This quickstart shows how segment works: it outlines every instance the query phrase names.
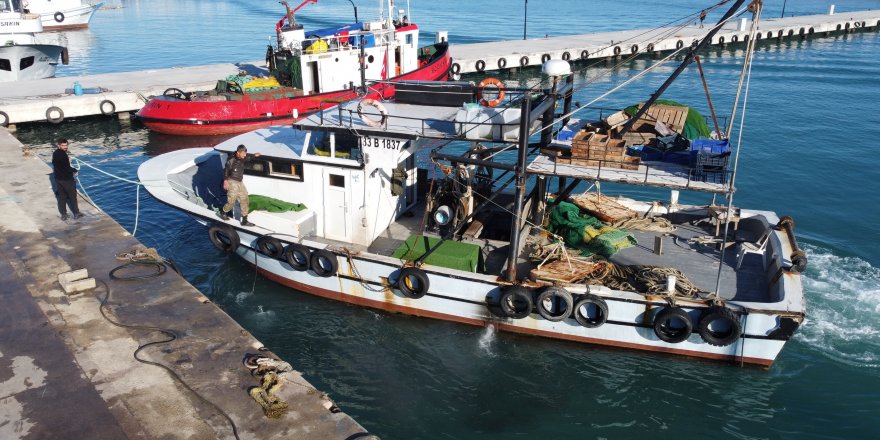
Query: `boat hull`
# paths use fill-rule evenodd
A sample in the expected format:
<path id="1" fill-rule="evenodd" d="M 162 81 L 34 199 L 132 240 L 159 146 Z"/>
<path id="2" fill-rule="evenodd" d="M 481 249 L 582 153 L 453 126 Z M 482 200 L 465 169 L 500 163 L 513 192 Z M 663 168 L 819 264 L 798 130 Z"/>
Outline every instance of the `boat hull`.
<path id="1" fill-rule="evenodd" d="M 55 31 L 79 29 L 84 29 L 88 27 L 93 16 L 99 5 L 92 5 L 84 4 L 76 7 L 51 11 L 40 12 L 39 14 L 44 30 L 51 31 Z"/>
<path id="2" fill-rule="evenodd" d="M 55 75 L 59 58 L 63 49 L 62 46 L 37 44 L 18 44 L 6 46 L 0 46 L 0 59 L 8 60 L 9 64 L 8 69 L 0 69 L 0 82 L 49 78 Z"/>
<path id="3" fill-rule="evenodd" d="M 291 94 L 270 91 L 244 96 L 242 100 L 234 101 L 193 101 L 164 96 L 154 97 L 136 114 L 149 129 L 161 133 L 173 135 L 225 135 L 243 133 L 268 126 L 291 124 L 298 118 L 320 110 L 357 97 L 355 91 L 348 89 L 305 96 L 287 96 Z M 427 64 L 413 71 L 391 79 L 391 81 L 410 80 L 446 80 L 451 61 L 447 47 L 444 51 Z M 375 99 L 392 97 L 394 93 L 394 86 L 389 84 L 381 84 L 371 88 L 371 93 L 366 96 Z"/>

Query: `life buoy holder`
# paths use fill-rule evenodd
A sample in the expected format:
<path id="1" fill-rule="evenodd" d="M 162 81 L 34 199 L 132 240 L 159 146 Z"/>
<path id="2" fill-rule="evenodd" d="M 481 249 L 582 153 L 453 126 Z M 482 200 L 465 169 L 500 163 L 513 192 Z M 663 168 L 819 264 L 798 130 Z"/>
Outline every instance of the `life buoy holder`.
<path id="1" fill-rule="evenodd" d="M 458 63 L 453 63 L 450 68 L 450 70 L 453 74 L 457 74 L 460 73 L 461 67 Z"/>
<path id="2" fill-rule="evenodd" d="M 215 247 L 221 252 L 226 253 L 234 252 L 238 247 L 240 243 L 240 239 L 235 229 L 227 225 L 214 225 L 209 228 L 208 232 L 210 240 Z"/>
<path id="3" fill-rule="evenodd" d="M 427 275 L 422 269 L 415 267 L 406 267 L 400 270 L 396 283 L 397 288 L 407 297 L 414 299 L 423 298 L 428 291 L 430 284 Z"/>
<path id="4" fill-rule="evenodd" d="M 313 272 L 320 277 L 329 277 L 337 273 L 338 267 L 338 262 L 335 254 L 325 249 L 320 249 L 312 252 L 310 259 L 310 267 Z"/>
<path id="5" fill-rule="evenodd" d="M 489 77 L 491 78 L 486 78 L 479 83 L 478 88 L 477 97 L 480 103 L 481 104 L 487 107 L 495 107 L 500 103 L 501 103 L 505 95 L 504 89 L 505 85 L 499 79 Z M 484 87 L 493 87 L 497 90 L 497 94 L 496 98 L 489 100 L 484 97 Z"/>
<path id="6" fill-rule="evenodd" d="M 580 56 L 581 60 L 585 60 L 588 59 L 590 54 L 588 50 L 587 51 L 586 49 L 581 51 Z"/>
<path id="7" fill-rule="evenodd" d="M 639 46 L 635 44 L 631 46 L 630 51 L 631 49 L 631 54 L 637 54 L 639 51 Z"/>
<path id="8" fill-rule="evenodd" d="M 288 264 L 296 271 L 305 271 L 310 268 L 311 260 L 311 253 L 308 247 L 295 243 L 290 243 L 284 251 L 284 257 Z"/>
<path id="9" fill-rule="evenodd" d="M 497 62 L 497 65 L 499 69 L 503 69 L 506 67 L 507 63 L 506 58 L 499 58 Z"/>
<path id="10" fill-rule="evenodd" d="M 514 285 L 503 288 L 499 303 L 501 310 L 506 317 L 517 319 L 521 319 L 529 316 L 533 307 L 533 299 L 530 291 L 524 287 Z"/>
<path id="11" fill-rule="evenodd" d="M 566 61 L 569 61 L 571 57 L 571 55 L 568 51 L 564 51 L 561 56 L 562 59 Z"/>
<path id="12" fill-rule="evenodd" d="M 280 259 L 284 253 L 284 247 L 280 240 L 271 236 L 260 236 L 256 242 L 257 249 L 265 256 L 275 259 Z"/>
<path id="13" fill-rule="evenodd" d="M 545 288 L 539 295 L 535 303 L 537 311 L 543 318 L 553 322 L 557 322 L 565 320 L 571 315 L 573 308 L 573 299 L 571 294 L 565 288 L 553 286 Z"/>
<path id="14" fill-rule="evenodd" d="M 523 67 L 527 66 L 529 63 L 529 58 L 526 56 L 522 56 L 519 61 L 520 62 L 520 66 Z"/>
<path id="15" fill-rule="evenodd" d="M 103 115 L 111 115 L 115 114 L 116 109 L 115 105 L 112 101 L 108 100 L 104 100 L 99 103 L 99 109 Z"/>
<path id="16" fill-rule="evenodd" d="M 46 111 L 45 115 L 48 122 L 55 124 L 61 123 L 64 119 L 64 113 L 62 109 L 56 106 L 50 106 Z"/>
<path id="17" fill-rule="evenodd" d="M 10 119 L 7 113 L 0 111 L 0 127 L 7 127 L 10 123 Z"/>
<path id="18" fill-rule="evenodd" d="M 742 327 L 740 322 L 732 311 L 725 307 L 711 307 L 702 314 L 699 323 L 699 334 L 704 341 L 710 345 L 722 347 L 730 345 L 737 341 L 742 334 Z"/>
<path id="19" fill-rule="evenodd" d="M 593 294 L 585 294 L 580 297 L 574 306 L 573 313 L 576 321 L 582 326 L 588 328 L 596 328 L 601 326 L 608 320 L 608 307 L 606 302 L 601 298 Z"/>
<path id="20" fill-rule="evenodd" d="M 689 316 L 684 310 L 678 307 L 666 307 L 659 312 L 654 318 L 653 325 L 654 331 L 658 338 L 665 342 L 672 343 L 678 343 L 687 339 L 693 331 L 693 325 Z"/>
<path id="21" fill-rule="evenodd" d="M 357 108 L 357 112 L 362 121 L 370 127 L 381 127 L 387 121 L 387 111 L 382 103 L 374 99 L 365 99 L 360 101 Z M 373 107 L 379 112 L 380 118 L 376 119 L 369 116 L 369 114 L 365 113 L 367 106 Z"/>
<path id="22" fill-rule="evenodd" d="M 684 44 L 682 40 L 678 40 L 676 44 L 676 49 L 679 49 L 683 48 Z"/>
<path id="23" fill-rule="evenodd" d="M 613 52 L 615 56 L 619 56 L 620 55 L 622 51 L 620 47 L 619 46 L 615 46 L 613 50 Z"/>
<path id="24" fill-rule="evenodd" d="M 59 23 L 63 22 L 65 19 L 65 15 L 61 12 L 59 11 L 54 14 L 54 20 Z"/>
<path id="25" fill-rule="evenodd" d="M 486 65 L 484 60 L 479 60 L 475 63 L 475 67 L 478 72 L 482 72 L 486 69 L 485 68 Z"/>

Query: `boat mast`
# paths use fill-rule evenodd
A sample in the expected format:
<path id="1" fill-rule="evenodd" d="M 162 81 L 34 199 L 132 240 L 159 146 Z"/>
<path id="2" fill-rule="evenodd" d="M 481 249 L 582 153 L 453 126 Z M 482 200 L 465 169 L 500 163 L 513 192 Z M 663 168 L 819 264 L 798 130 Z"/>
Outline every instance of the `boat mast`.
<path id="1" fill-rule="evenodd" d="M 519 253 L 519 249 L 521 226 L 523 215 L 524 195 L 526 187 L 526 167 L 529 143 L 529 129 L 531 118 L 531 99 L 530 94 L 526 93 L 522 100 L 519 133 L 519 147 L 517 164 L 515 170 L 516 181 L 515 190 L 515 202 L 510 237 L 510 246 L 508 254 L 507 281 L 512 282 L 516 282 L 517 278 L 517 265 Z"/>
<path id="2" fill-rule="evenodd" d="M 694 59 L 696 53 L 709 43 L 714 35 L 719 32 L 722 26 L 746 0 L 736 0 L 734 4 L 699 43 L 696 47 L 692 47 L 686 56 L 684 60 L 679 66 L 632 118 L 629 119 L 620 130 L 619 135 L 622 136 L 628 132 L 631 128 L 649 109 L 653 104 Z"/>

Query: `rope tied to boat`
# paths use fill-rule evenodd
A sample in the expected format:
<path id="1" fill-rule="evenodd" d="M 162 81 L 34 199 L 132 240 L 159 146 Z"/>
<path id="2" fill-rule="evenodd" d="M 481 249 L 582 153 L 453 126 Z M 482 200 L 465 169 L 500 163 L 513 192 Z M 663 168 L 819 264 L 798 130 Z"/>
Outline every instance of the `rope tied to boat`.
<path id="1" fill-rule="evenodd" d="M 625 219 L 612 223 L 612 227 L 620 229 L 661 232 L 672 232 L 677 229 L 669 219 L 662 217 L 648 217 L 646 218 L 635 218 Z"/>

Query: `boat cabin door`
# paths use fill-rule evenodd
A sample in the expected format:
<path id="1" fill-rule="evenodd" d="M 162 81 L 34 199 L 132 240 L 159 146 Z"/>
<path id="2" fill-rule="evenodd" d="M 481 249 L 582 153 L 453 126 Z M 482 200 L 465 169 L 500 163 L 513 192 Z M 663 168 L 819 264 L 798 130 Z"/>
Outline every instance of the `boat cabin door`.
<path id="1" fill-rule="evenodd" d="M 320 82 L 320 78 L 317 61 L 310 61 L 306 63 L 304 75 L 308 75 L 309 81 L 308 83 L 304 84 L 306 94 L 317 94 L 321 92 Z"/>
<path id="2" fill-rule="evenodd" d="M 329 239 L 343 241 L 351 241 L 351 222 L 349 214 L 349 207 L 351 203 L 351 177 L 350 170 L 343 169 L 325 168 L 324 172 L 323 216 L 324 236 Z"/>

